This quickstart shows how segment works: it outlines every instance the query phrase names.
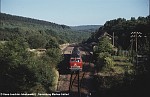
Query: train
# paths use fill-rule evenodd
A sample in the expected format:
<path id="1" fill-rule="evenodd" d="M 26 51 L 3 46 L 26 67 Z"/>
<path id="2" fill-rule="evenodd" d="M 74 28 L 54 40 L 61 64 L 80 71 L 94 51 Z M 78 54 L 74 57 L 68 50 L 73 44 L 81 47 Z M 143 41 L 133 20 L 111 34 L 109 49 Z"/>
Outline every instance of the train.
<path id="1" fill-rule="evenodd" d="M 80 51 L 78 47 L 74 47 L 74 48 L 71 55 L 70 60 L 70 70 L 73 71 L 78 71 L 76 70 L 82 71 L 83 64 L 81 55 Z"/>

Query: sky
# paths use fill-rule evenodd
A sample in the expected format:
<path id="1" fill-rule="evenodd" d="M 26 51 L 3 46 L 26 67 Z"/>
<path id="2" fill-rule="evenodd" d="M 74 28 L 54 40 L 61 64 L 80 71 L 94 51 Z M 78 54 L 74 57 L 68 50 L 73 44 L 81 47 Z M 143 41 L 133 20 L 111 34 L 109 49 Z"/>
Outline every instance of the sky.
<path id="1" fill-rule="evenodd" d="M 28 17 L 36 19 L 43 20 L 56 23 L 58 24 L 62 24 L 70 26 L 87 25 L 103 25 L 106 21 L 114 19 L 121 18 L 129 19 L 132 17 L 138 18 L 140 16 L 145 17 L 149 15 L 149 0 L 0 0 L 1 2 L 1 12 L 4 13 L 21 16 L 26 17 Z"/>

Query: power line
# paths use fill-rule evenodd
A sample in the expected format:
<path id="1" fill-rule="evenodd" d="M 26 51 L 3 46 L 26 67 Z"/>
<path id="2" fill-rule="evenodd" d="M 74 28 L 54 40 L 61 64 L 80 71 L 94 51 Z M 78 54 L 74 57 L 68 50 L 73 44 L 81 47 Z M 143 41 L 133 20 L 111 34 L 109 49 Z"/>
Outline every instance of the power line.
<path id="1" fill-rule="evenodd" d="M 143 37 L 141 35 L 143 34 L 140 32 L 131 32 L 131 37 L 134 37 L 135 39 L 136 44 L 135 42 L 135 49 L 137 50 L 135 50 L 137 54 L 138 50 L 138 37 Z"/>

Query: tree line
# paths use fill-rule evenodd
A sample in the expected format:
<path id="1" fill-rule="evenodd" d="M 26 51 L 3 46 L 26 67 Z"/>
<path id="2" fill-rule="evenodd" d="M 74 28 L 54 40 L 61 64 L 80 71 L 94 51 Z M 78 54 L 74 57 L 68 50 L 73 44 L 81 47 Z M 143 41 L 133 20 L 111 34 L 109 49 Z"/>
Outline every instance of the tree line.
<path id="1" fill-rule="evenodd" d="M 88 32 L 86 32 L 72 31 L 70 27 L 65 25 L 61 25 L 45 21 L 41 20 L 33 19 L 19 16 L 11 15 L 3 13 L 0 13 L 0 20 L 1 24 L 0 29 L 0 40 L 3 41 L 7 41 L 15 39 L 15 38 L 20 37 L 24 38 L 26 42 L 28 42 L 31 48 L 45 48 L 45 46 L 50 42 L 48 41 L 52 41 L 56 42 L 56 44 L 70 43 L 77 42 L 81 42 L 89 37 L 90 33 Z M 35 42 L 36 41 L 38 42 Z"/>
<path id="2" fill-rule="evenodd" d="M 131 37 L 130 37 L 132 32 L 140 32 L 142 33 L 141 38 L 138 38 L 139 45 L 138 46 L 139 51 L 146 52 L 150 52 L 149 50 L 150 48 L 150 40 L 149 36 L 150 38 L 150 32 L 149 34 L 150 28 L 150 16 L 146 16 L 148 17 L 139 17 L 136 19 L 135 17 L 131 17 L 131 19 L 129 20 L 123 19 L 125 18 L 120 18 L 112 20 L 106 21 L 107 22 L 103 25 L 105 26 L 100 27 L 99 30 L 93 33 L 92 33 L 91 37 L 86 41 L 89 42 L 97 42 L 99 41 L 99 37 L 105 32 L 106 32 L 111 35 L 112 35 L 112 37 L 114 32 L 115 46 L 118 47 L 119 47 L 125 50 L 129 50 L 131 43 Z M 135 45 L 134 48 L 135 50 Z"/>

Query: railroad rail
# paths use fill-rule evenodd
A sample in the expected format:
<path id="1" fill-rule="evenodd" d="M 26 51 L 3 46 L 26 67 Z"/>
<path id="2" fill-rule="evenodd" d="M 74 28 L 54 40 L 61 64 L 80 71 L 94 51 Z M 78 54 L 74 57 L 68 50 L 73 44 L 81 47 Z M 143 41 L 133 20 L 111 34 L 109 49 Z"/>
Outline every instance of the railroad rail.
<path id="1" fill-rule="evenodd" d="M 78 70 L 74 71 L 73 71 L 67 74 L 64 74 L 59 76 L 59 80 L 57 88 L 57 91 L 62 92 L 68 92 L 69 94 L 70 95 L 66 97 L 87 97 L 87 95 L 91 95 L 89 87 L 90 82 L 89 81 L 91 78 L 91 72 L 88 72 L 88 70 L 83 71 L 85 70 L 82 71 L 82 72 Z M 90 65 L 90 59 L 91 53 L 87 51 L 85 51 L 86 49 L 81 46 L 79 48 L 84 55 L 86 56 L 86 61 L 85 59 L 84 65 L 86 66 L 88 65 L 89 67 L 88 68 L 90 68 L 89 63 Z M 71 45 L 71 47 L 64 49 L 67 50 L 63 52 L 66 52 L 68 55 L 69 51 L 71 55 L 71 53 L 70 49 L 71 51 L 73 47 Z M 87 68 L 83 68 L 86 69 L 87 69 Z"/>

